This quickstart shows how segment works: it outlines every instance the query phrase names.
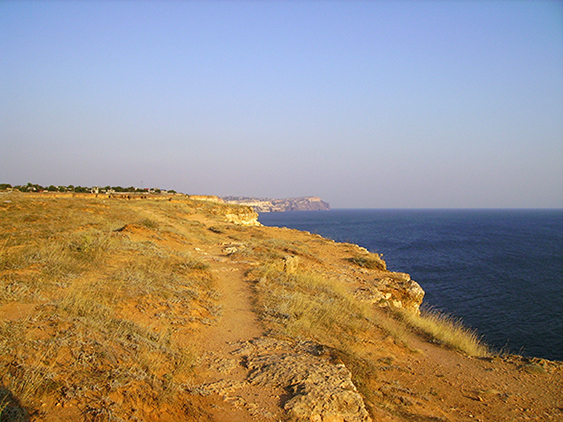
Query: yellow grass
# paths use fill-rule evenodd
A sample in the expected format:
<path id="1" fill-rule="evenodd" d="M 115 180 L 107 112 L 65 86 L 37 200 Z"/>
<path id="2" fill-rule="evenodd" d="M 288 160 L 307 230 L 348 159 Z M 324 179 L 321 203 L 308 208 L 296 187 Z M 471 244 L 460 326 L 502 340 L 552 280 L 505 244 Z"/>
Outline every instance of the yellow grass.
<path id="1" fill-rule="evenodd" d="M 434 310 L 430 309 L 422 311 L 420 316 L 407 312 L 399 312 L 400 318 L 410 326 L 428 336 L 436 342 L 446 345 L 446 346 L 465 353 L 470 356 L 479 357 L 489 356 L 491 352 L 488 346 L 483 343 L 476 332 L 464 326 L 461 320 Z"/>
<path id="2" fill-rule="evenodd" d="M 189 239 L 159 219 L 168 221 L 190 212 L 189 204 L 103 202 L 99 200 L 72 198 L 47 198 L 36 195 L 12 195 L 9 202 L 0 204 L 0 305 L 26 306 L 27 315 L 0 320 L 0 386 L 11 395 L 0 393 L 0 419 L 13 411 L 9 397 L 16 397 L 27 410 L 40 409 L 41 401 L 47 394 L 62 403 L 73 403 L 81 409 L 85 418 L 103 415 L 107 420 L 119 416 L 113 413 L 115 400 L 134 403 L 136 393 L 156 407 L 182 393 L 181 385 L 191 377 L 191 368 L 197 356 L 187 345 L 176 341 L 177 335 L 189 333 L 193 320 L 189 310 L 197 309 L 213 318 L 219 314 L 213 278 L 207 265 L 181 249 L 168 248 L 165 238 L 170 234 L 180 246 Z M 141 238 L 136 240 L 117 230 L 127 225 L 138 227 Z"/>
<path id="3" fill-rule="evenodd" d="M 274 265 L 270 265 L 254 272 L 257 279 L 255 286 L 257 294 L 259 310 L 265 322 L 273 325 L 279 334 L 304 340 L 313 340 L 321 344 L 337 347 L 344 347 L 362 332 L 370 327 L 368 320 L 369 306 L 355 299 L 342 283 L 310 271 L 300 270 L 291 274 L 287 274 Z"/>

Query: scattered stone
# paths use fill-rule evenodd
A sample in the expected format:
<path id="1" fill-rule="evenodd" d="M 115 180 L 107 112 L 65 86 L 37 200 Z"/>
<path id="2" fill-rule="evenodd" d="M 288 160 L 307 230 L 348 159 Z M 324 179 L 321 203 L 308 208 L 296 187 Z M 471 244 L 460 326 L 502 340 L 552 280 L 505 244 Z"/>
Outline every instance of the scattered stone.
<path id="1" fill-rule="evenodd" d="M 288 255 L 283 258 L 284 265 L 282 270 L 286 273 L 290 274 L 294 273 L 297 269 L 299 261 L 299 258 L 296 256 L 290 256 Z"/>
<path id="2" fill-rule="evenodd" d="M 228 255 L 231 255 L 239 251 L 240 250 L 236 247 L 232 246 L 231 247 L 227 247 L 223 249 L 223 252 Z"/>
<path id="3" fill-rule="evenodd" d="M 240 252 L 246 249 L 246 245 L 243 244 L 245 243 L 237 242 L 231 242 L 229 243 L 222 243 L 223 249 L 222 249 L 225 254 L 230 256 L 238 252 Z"/>

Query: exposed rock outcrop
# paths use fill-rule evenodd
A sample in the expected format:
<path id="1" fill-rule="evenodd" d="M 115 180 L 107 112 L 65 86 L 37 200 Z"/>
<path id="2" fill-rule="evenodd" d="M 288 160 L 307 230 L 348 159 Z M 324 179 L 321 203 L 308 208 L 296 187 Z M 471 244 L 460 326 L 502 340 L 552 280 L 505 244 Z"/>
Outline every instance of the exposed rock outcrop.
<path id="1" fill-rule="evenodd" d="M 305 422 L 366 422 L 371 420 L 361 397 L 351 379 L 351 373 L 343 363 L 332 364 L 325 358 L 321 356 L 322 349 L 315 345 L 308 343 L 297 345 L 273 339 L 264 338 L 254 342 L 252 351 L 247 358 L 247 366 L 250 371 L 248 378 L 249 383 L 263 385 L 274 385 L 284 388 L 291 396 L 283 405 L 290 419 L 294 421 Z"/>
<path id="2" fill-rule="evenodd" d="M 279 199 L 265 198 L 242 197 L 229 196 L 221 198 L 227 203 L 240 204 L 249 206 L 258 212 L 274 212 L 301 211 L 330 210 L 330 205 L 326 202 L 322 201 L 319 197 L 306 197 Z"/>
<path id="3" fill-rule="evenodd" d="M 205 201 L 223 203 L 223 199 L 217 196 L 213 195 L 188 195 L 188 198 L 192 200 Z"/>
<path id="4" fill-rule="evenodd" d="M 389 272 L 378 276 L 370 282 L 363 283 L 355 292 L 355 296 L 361 300 L 367 301 L 381 307 L 391 306 L 397 308 L 404 309 L 420 315 L 420 306 L 422 303 L 425 292 L 417 282 L 411 279 L 409 274 L 403 273 Z"/>
<path id="5" fill-rule="evenodd" d="M 258 215 L 252 208 L 248 207 L 237 207 L 231 209 L 225 214 L 225 218 L 226 222 L 233 223 L 238 225 L 247 226 L 258 226 L 262 225 L 258 221 Z"/>
<path id="6" fill-rule="evenodd" d="M 386 263 L 379 254 L 371 253 L 364 248 L 355 245 L 351 245 L 357 252 L 354 257 L 348 258 L 347 261 L 359 266 L 363 276 L 359 287 L 355 290 L 355 295 L 358 299 L 369 302 L 380 307 L 386 307 L 391 306 L 420 314 L 420 309 L 425 293 L 421 287 L 416 281 L 412 280 L 409 274 L 397 272 L 388 271 Z"/>
<path id="7" fill-rule="evenodd" d="M 290 274 L 294 273 L 297 269 L 299 261 L 299 258 L 296 256 L 288 256 L 290 255 L 283 257 L 283 268 L 284 272 Z"/>
<path id="8" fill-rule="evenodd" d="M 232 402 L 236 399 L 239 406 L 252 409 L 254 404 L 242 398 L 246 389 L 258 387 L 271 389 L 281 392 L 280 401 L 288 419 L 297 422 L 371 422 L 363 400 L 352 381 L 350 372 L 343 363 L 331 363 L 322 346 L 307 342 L 298 343 L 267 337 L 261 337 L 250 341 L 241 342 L 238 349 L 230 354 L 238 358 L 248 373 L 245 381 L 234 381 L 228 378 L 229 369 L 223 371 L 226 377 L 208 384 L 188 387 L 190 392 L 203 395 L 216 394 L 222 397 L 226 401 Z M 222 368 L 233 368 L 233 359 L 223 359 L 227 363 L 215 362 L 216 366 Z"/>

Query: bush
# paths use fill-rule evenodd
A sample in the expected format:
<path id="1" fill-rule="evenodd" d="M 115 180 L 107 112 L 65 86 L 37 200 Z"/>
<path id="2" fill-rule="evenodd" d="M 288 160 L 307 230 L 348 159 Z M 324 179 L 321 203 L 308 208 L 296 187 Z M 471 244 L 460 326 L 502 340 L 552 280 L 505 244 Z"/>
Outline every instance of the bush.
<path id="1" fill-rule="evenodd" d="M 359 266 L 364 268 L 371 269 L 386 270 L 386 263 L 381 259 L 380 255 L 374 254 L 370 254 L 369 256 L 353 257 L 347 260 Z"/>

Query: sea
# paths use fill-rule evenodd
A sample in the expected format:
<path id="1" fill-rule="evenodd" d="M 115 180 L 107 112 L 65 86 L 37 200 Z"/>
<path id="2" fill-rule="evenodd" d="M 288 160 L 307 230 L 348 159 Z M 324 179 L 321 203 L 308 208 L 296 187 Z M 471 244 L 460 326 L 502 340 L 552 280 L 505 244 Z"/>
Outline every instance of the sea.
<path id="1" fill-rule="evenodd" d="M 563 361 L 563 210 L 523 209 L 500 210 L 358 209 L 335 209 L 328 211 L 298 211 L 278 213 L 259 213 L 259 221 L 266 226 L 288 227 L 310 232 L 338 241 L 357 244 L 383 256 L 389 270 L 408 273 L 425 291 L 424 305 L 461 319 L 464 325 L 476 331 L 483 340 L 498 352 Z"/>

